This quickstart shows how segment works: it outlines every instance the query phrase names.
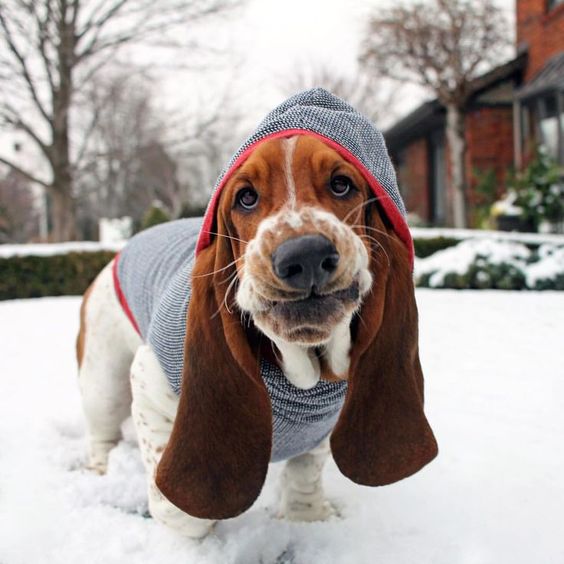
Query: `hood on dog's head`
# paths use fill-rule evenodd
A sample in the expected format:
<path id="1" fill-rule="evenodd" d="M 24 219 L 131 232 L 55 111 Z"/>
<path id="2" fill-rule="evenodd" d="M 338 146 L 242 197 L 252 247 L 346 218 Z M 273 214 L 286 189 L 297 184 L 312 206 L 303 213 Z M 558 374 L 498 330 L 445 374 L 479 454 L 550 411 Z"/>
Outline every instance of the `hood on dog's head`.
<path id="1" fill-rule="evenodd" d="M 217 180 L 212 196 L 206 211 L 196 250 L 197 254 L 210 244 L 217 207 L 222 190 L 233 172 L 241 166 L 258 144 L 269 139 L 305 134 L 317 137 L 336 151 L 362 173 L 395 231 L 408 250 L 412 264 L 414 261 L 413 243 L 406 221 L 406 211 L 397 184 L 395 172 L 387 151 L 382 133 L 364 116 L 338 97 L 321 88 L 315 88 L 292 96 L 268 114 L 249 138 L 241 145 Z"/>

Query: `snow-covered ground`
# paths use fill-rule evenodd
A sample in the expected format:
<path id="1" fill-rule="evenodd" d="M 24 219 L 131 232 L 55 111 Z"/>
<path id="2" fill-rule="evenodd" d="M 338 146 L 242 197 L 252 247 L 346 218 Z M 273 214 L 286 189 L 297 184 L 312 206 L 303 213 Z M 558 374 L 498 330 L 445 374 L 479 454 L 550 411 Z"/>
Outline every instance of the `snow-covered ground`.
<path id="1" fill-rule="evenodd" d="M 140 457 L 131 434 L 113 453 L 108 475 L 100 477 L 83 471 L 85 444 L 73 352 L 79 305 L 78 298 L 51 298 L 0 303 L 0 563 L 5 564 L 96 563 L 111 564 L 192 563 L 237 564 L 397 564 L 537 564 L 564 562 L 564 294 L 418 290 L 422 361 L 426 377 L 427 412 L 440 445 L 440 457 L 416 476 L 386 488 L 362 488 L 343 478 L 332 462 L 325 471 L 328 496 L 339 507 L 343 517 L 327 523 L 296 524 L 275 520 L 276 482 L 282 466 L 273 464 L 262 495 L 249 513 L 219 525 L 214 535 L 199 543 L 180 538 L 145 516 L 144 478 Z"/>

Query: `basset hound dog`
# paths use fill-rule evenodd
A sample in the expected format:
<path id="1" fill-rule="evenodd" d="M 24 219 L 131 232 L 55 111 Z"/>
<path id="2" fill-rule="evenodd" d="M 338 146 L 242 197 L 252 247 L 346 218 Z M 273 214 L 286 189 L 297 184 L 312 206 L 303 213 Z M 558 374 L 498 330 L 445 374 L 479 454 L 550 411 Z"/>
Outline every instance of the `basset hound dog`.
<path id="1" fill-rule="evenodd" d="M 334 512 L 323 494 L 320 473 L 330 451 L 341 473 L 358 484 L 377 486 L 393 483 L 416 472 L 436 456 L 437 444 L 423 410 L 423 378 L 419 359 L 417 314 L 412 277 L 413 248 L 394 174 L 381 133 L 349 105 L 321 88 L 295 95 L 270 113 L 238 151 L 219 179 L 204 218 L 170 222 L 137 234 L 101 273 L 84 296 L 81 312 L 81 327 L 77 344 L 79 375 L 90 448 L 89 468 L 104 473 L 110 451 L 120 438 L 120 426 L 131 412 L 147 474 L 149 509 L 154 518 L 190 537 L 204 537 L 216 520 L 232 518 L 250 508 L 262 489 L 270 461 L 285 460 L 280 515 L 293 520 L 323 520 Z"/>

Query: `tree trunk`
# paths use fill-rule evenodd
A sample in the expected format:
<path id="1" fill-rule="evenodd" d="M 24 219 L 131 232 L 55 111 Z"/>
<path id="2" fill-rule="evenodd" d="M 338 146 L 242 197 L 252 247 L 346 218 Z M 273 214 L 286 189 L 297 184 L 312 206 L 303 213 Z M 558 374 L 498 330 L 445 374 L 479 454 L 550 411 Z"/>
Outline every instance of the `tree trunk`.
<path id="1" fill-rule="evenodd" d="M 53 118 L 52 128 L 51 163 L 53 174 L 52 186 L 50 192 L 52 200 L 52 221 L 53 227 L 51 238 L 54 242 L 74 240 L 77 234 L 76 217 L 73 192 L 74 181 L 70 157 L 69 113 L 72 101 L 73 89 L 72 75 L 73 71 L 75 42 L 74 29 L 67 19 L 68 2 L 62 2 L 58 33 L 59 41 L 57 48 L 57 61 L 59 84 L 52 90 Z"/>
<path id="2" fill-rule="evenodd" d="M 56 188 L 50 189 L 51 203 L 52 204 L 51 211 L 52 223 L 51 240 L 54 242 L 62 242 L 76 239 L 76 233 L 75 210 L 74 200 L 71 194 L 71 185 L 64 187 L 59 178 Z M 59 187 L 63 188 L 62 191 Z"/>
<path id="3" fill-rule="evenodd" d="M 466 151 L 464 113 L 455 104 L 447 105 L 447 125 L 446 132 L 449 149 L 453 195 L 452 208 L 454 224 L 455 228 L 465 228 L 467 224 L 466 211 L 466 184 L 465 155 Z"/>

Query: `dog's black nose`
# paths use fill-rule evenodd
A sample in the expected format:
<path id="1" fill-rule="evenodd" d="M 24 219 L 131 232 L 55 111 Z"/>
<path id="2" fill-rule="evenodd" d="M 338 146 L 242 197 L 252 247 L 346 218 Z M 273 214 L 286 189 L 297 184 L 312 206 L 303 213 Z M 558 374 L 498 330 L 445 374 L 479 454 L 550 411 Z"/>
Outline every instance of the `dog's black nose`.
<path id="1" fill-rule="evenodd" d="M 306 235 L 290 239 L 281 244 L 275 251 L 272 258 L 274 273 L 291 287 L 302 290 L 320 289 L 329 281 L 337 267 L 339 259 L 339 255 L 336 248 L 326 237 L 319 235 Z"/>

